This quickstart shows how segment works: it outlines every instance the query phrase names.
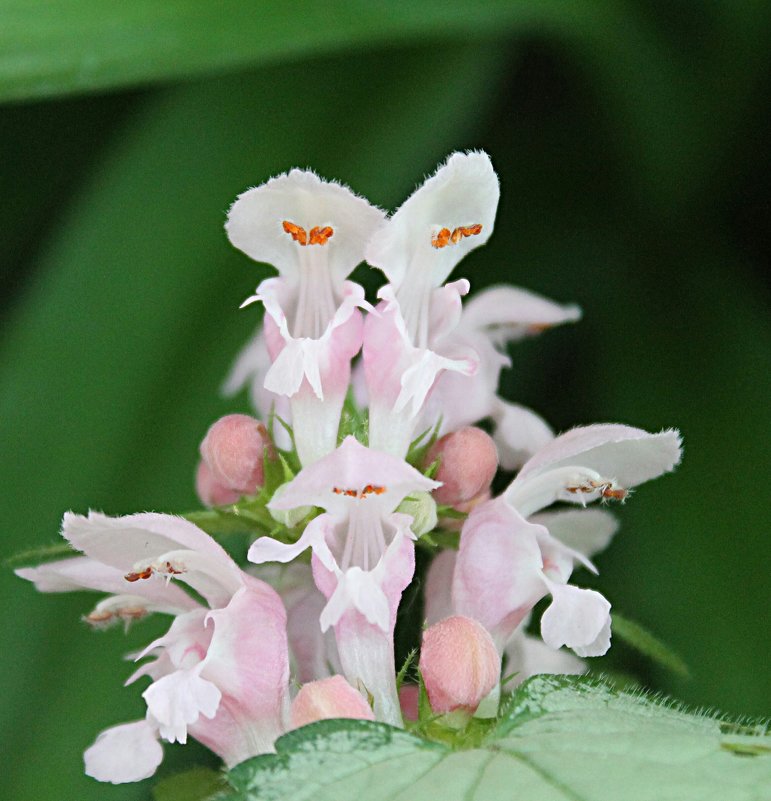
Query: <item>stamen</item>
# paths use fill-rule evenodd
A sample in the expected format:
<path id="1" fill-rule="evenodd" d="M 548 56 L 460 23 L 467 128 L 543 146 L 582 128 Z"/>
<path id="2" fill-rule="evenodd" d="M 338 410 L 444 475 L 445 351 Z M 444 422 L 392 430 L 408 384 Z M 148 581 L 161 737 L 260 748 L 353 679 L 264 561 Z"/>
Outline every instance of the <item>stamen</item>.
<path id="1" fill-rule="evenodd" d="M 153 573 L 153 569 L 150 565 L 142 570 L 137 572 L 131 572 L 127 573 L 124 577 L 126 581 L 131 582 L 135 582 L 139 580 L 144 580 L 149 579 Z"/>
<path id="2" fill-rule="evenodd" d="M 301 246 L 314 245 L 325 245 L 334 234 L 334 229 L 329 226 L 314 226 L 309 233 L 302 227 L 295 224 L 285 219 L 282 223 L 284 231 L 291 236 L 291 238 Z"/>
<path id="3" fill-rule="evenodd" d="M 144 617 L 150 612 L 141 598 L 125 595 L 107 597 L 98 604 L 91 613 L 84 617 L 85 621 L 94 627 L 106 627 L 122 619 L 126 624 Z"/>
<path id="4" fill-rule="evenodd" d="M 169 560 L 159 564 L 158 563 L 150 565 L 140 571 L 128 573 L 124 576 L 125 580 L 133 583 L 139 580 L 145 580 L 150 578 L 155 572 L 167 576 L 178 575 L 185 572 L 184 568 L 174 566 Z"/>
<path id="5" fill-rule="evenodd" d="M 304 228 L 285 220 L 282 224 L 285 232 L 291 236 L 293 240 L 303 246 L 307 245 L 307 234 Z"/>
<path id="6" fill-rule="evenodd" d="M 381 495 L 386 492 L 386 487 L 368 484 L 361 490 L 332 487 L 332 493 L 339 495 L 343 495 L 347 497 L 363 499 L 373 494 L 376 495 Z"/>
<path id="7" fill-rule="evenodd" d="M 598 492 L 603 499 L 612 499 L 622 501 L 628 496 L 628 490 L 615 486 L 613 481 L 596 481 L 590 480 L 582 484 L 565 486 L 565 490 L 572 494 L 589 494 Z"/>
<path id="8" fill-rule="evenodd" d="M 480 223 L 467 226 L 461 226 L 457 227 L 451 231 L 447 228 L 442 228 L 432 236 L 431 243 L 434 248 L 440 249 L 452 244 L 456 244 L 466 237 L 474 236 L 481 233 L 483 227 Z"/>
<path id="9" fill-rule="evenodd" d="M 314 244 L 325 245 L 327 242 L 334 234 L 333 228 L 329 226 L 321 227 L 317 226 L 311 229 L 310 234 L 309 244 Z"/>

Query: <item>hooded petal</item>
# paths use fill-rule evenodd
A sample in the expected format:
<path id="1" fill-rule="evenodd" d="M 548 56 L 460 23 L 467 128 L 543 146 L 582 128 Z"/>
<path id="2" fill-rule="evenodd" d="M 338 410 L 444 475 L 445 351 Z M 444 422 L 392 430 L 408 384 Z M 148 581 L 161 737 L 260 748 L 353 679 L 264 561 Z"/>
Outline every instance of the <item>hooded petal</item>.
<path id="1" fill-rule="evenodd" d="M 33 582 L 37 590 L 43 592 L 64 592 L 80 590 L 92 590 L 119 595 L 130 593 L 151 603 L 156 610 L 175 615 L 198 607 L 198 603 L 179 587 L 164 581 L 147 581 L 131 586 L 126 582 L 123 571 L 116 568 L 93 560 L 88 557 L 76 557 L 47 563 L 34 567 L 17 569 L 15 573 L 20 577 Z"/>
<path id="2" fill-rule="evenodd" d="M 459 261 L 474 248 L 485 243 L 492 232 L 499 195 L 498 180 L 487 155 L 482 152 L 457 153 L 451 155 L 432 177 L 426 180 L 397 211 L 372 237 L 367 247 L 366 258 L 370 264 L 381 269 L 400 294 L 402 289 L 409 291 L 413 280 L 421 281 L 424 275 L 431 285 L 438 286 L 443 283 Z M 479 226 L 478 232 L 459 235 L 457 240 L 438 247 L 432 243 L 444 228 L 450 236 L 457 229 Z"/>
<path id="3" fill-rule="evenodd" d="M 485 331 L 486 335 L 496 344 L 501 345 L 509 341 L 515 341 L 525 336 L 536 334 L 550 327 L 579 320 L 581 316 L 581 310 L 575 305 L 561 305 L 539 295 L 521 288 L 504 285 L 488 287 L 474 296 L 464 307 L 462 322 L 462 330 Z"/>
<path id="4" fill-rule="evenodd" d="M 140 781 L 153 775 L 163 759 L 163 749 L 159 742 L 156 729 L 144 719 L 110 728 L 100 733 L 95 741 L 84 753 L 85 773 L 98 781 L 117 784 Z"/>
<path id="5" fill-rule="evenodd" d="M 230 209 L 226 229 L 231 242 L 253 259 L 271 264 L 284 276 L 295 277 L 302 268 L 302 257 L 315 250 L 327 258 L 335 279 L 343 280 L 363 258 L 364 248 L 372 233 L 384 218 L 384 213 L 340 183 L 325 181 L 309 170 L 294 169 L 241 194 Z M 323 245 L 303 245 L 289 233 L 284 225 L 285 221 L 304 230 L 309 237 L 313 228 L 331 227 L 334 231 Z"/>
<path id="6" fill-rule="evenodd" d="M 520 511 L 526 517 L 558 500 L 583 503 L 605 497 L 624 497 L 627 489 L 671 470 L 679 461 L 681 454 L 679 433 L 670 429 L 653 435 L 640 429 L 614 424 L 606 424 L 573 429 L 551 441 L 528 461 L 504 494 L 506 501 Z"/>
<path id="7" fill-rule="evenodd" d="M 618 424 L 598 424 L 573 429 L 551 441 L 524 465 L 517 479 L 530 478 L 564 466 L 579 465 L 588 467 L 601 475 L 615 478 L 622 486 L 632 487 L 670 471 L 679 463 L 681 456 L 681 440 L 679 432 L 671 429 L 652 434 L 640 429 Z"/>
<path id="8" fill-rule="evenodd" d="M 112 518 L 96 512 L 90 512 L 87 518 L 70 512 L 64 515 L 62 534 L 73 546 L 95 560 L 114 567 L 128 574 L 156 564 L 165 575 L 172 574 L 188 583 L 208 600 L 211 606 L 224 606 L 241 584 L 241 571 L 218 543 L 195 525 L 179 517 L 153 513 L 144 513 Z M 168 567 L 171 554 L 180 554 L 179 564 Z M 138 582 L 129 579 L 125 585 L 129 588 Z"/>
<path id="9" fill-rule="evenodd" d="M 542 616 L 541 623 L 541 633 L 544 641 L 549 647 L 557 649 L 565 645 L 583 657 L 604 655 L 610 646 L 610 603 L 596 591 L 579 588 L 546 580 L 546 584 L 553 600 Z"/>
<path id="10" fill-rule="evenodd" d="M 405 496 L 415 491 L 430 491 L 440 485 L 418 472 L 401 458 L 366 447 L 349 435 L 337 449 L 317 462 L 305 468 L 287 485 L 279 498 L 271 501 L 267 506 L 272 509 L 291 509 L 305 505 L 318 506 L 329 511 L 339 518 L 347 517 L 351 503 L 377 503 L 382 513 L 387 514 L 399 505 Z M 370 494 L 364 492 L 369 486 L 378 491 Z M 359 496 L 346 495 L 346 492 L 357 492 Z"/>

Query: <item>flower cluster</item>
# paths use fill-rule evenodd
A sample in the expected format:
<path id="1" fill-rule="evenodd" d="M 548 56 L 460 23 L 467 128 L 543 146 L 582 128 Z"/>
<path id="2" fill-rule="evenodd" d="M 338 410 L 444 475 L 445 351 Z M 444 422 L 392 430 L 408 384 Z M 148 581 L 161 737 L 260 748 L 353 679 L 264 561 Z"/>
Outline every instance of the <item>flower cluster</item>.
<path id="1" fill-rule="evenodd" d="M 393 632 L 402 595 L 414 577 L 416 542 L 434 553 L 425 582 L 425 629 L 417 674 L 434 714 L 444 716 L 449 727 L 497 714 L 502 665 L 520 681 L 536 672 L 580 673 L 611 644 L 610 604 L 600 593 L 568 583 L 578 565 L 596 572 L 590 557 L 609 543 L 617 524 L 607 509 L 586 509 L 591 502 L 623 501 L 633 487 L 672 469 L 681 457 L 677 431 L 653 433 L 618 424 L 582 426 L 557 436 L 538 414 L 497 396 L 508 343 L 580 317 L 579 310 L 509 286 L 489 288 L 463 304 L 470 282 L 448 279 L 462 259 L 492 235 L 500 188 L 486 153 L 455 153 L 390 217 L 339 183 L 324 181 L 309 171 L 293 170 L 237 197 L 225 225 L 231 242 L 253 259 L 273 265 L 279 274 L 263 281 L 244 305 L 261 302 L 265 319 L 236 361 L 225 387 L 231 393 L 248 386 L 257 416 L 230 415 L 214 423 L 203 440 L 195 486 L 207 510 L 182 517 L 151 513 L 112 518 L 99 513 L 65 514 L 62 534 L 81 555 L 16 571 L 45 592 L 87 589 L 108 594 L 85 619 L 94 626 L 131 622 L 156 611 L 173 619 L 167 633 L 132 658 L 144 661 L 126 684 L 148 677 L 145 718 L 103 731 L 85 754 L 87 774 L 115 784 L 150 777 L 163 759 L 160 741 L 184 743 L 190 734 L 230 765 L 271 750 L 280 733 L 324 717 L 357 717 L 401 726 L 415 715 L 416 684 L 397 685 Z M 386 276 L 373 307 L 349 276 L 363 260 Z M 249 564 L 239 564 L 225 548 L 228 526 L 250 533 Z M 548 597 L 538 637 L 524 633 L 536 604 Z M 493 498 L 491 486 L 498 469 L 518 472 L 501 494 Z"/>

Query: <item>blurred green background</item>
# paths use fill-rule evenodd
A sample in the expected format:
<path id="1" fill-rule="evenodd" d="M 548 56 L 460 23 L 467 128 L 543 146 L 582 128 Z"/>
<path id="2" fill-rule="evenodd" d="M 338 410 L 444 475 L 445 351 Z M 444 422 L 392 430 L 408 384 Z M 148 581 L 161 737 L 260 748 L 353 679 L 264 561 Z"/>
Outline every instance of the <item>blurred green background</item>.
<path id="1" fill-rule="evenodd" d="M 598 421 L 621 421 L 647 428 L 681 427 L 686 459 L 676 474 L 641 488 L 619 513 L 623 527 L 611 549 L 599 558 L 599 585 L 619 610 L 655 631 L 687 660 L 692 679 L 676 681 L 617 644 L 610 663 L 691 704 L 717 707 L 731 714 L 768 715 L 769 320 L 766 272 L 771 249 L 768 200 L 771 4 L 760 2 L 517 1 L 344 3 L 153 0 L 64 0 L 48 5 L 0 0 L 0 139 L 2 143 L 0 417 L 3 555 L 56 541 L 62 511 L 182 511 L 195 506 L 192 478 L 198 442 L 213 418 L 247 406 L 245 397 L 225 403 L 217 392 L 231 359 L 256 325 L 256 309 L 236 309 L 268 271 L 230 248 L 222 228 L 226 209 L 239 192 L 293 166 L 311 166 L 391 210 L 453 149 L 485 148 L 501 176 L 502 196 L 494 238 L 463 264 L 474 289 L 503 279 L 583 307 L 584 321 L 517 346 L 503 384 L 509 397 L 537 408 L 557 429 Z M 164 621 L 143 623 L 130 632 L 91 633 L 79 620 L 93 601 L 84 595 L 42 596 L 5 570 L 1 577 L 0 738 L 7 759 L 0 780 L 0 797 L 12 799 L 144 799 L 152 782 L 111 789 L 82 776 L 81 753 L 100 729 L 141 715 L 139 689 L 120 686 L 131 670 L 120 657 L 157 634 Z M 161 775 L 202 756 L 204 749 L 169 747 Z"/>

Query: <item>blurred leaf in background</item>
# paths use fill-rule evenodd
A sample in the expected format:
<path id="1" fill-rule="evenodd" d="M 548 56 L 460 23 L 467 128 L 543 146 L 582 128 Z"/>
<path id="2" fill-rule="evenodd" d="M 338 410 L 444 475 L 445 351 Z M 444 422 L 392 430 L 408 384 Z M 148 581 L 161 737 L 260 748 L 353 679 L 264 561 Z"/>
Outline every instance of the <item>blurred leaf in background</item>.
<path id="1" fill-rule="evenodd" d="M 767 171 L 770 6 L 759 3 L 530 2 L 342 4 L 322 15 L 317 4 L 174 2 L 127 2 L 108 9 L 92 0 L 69 0 L 51 7 L 0 0 L 0 98 L 17 101 L 0 109 L 5 201 L 0 211 L 3 334 L 0 343 L 0 442 L 5 554 L 56 541 L 62 511 L 179 511 L 195 506 L 192 480 L 197 444 L 210 422 L 225 411 L 246 408 L 246 398 L 226 403 L 217 394 L 230 360 L 258 321 L 254 310 L 235 311 L 267 271 L 230 249 L 222 230 L 225 210 L 239 192 L 293 166 L 311 166 L 324 176 L 338 178 L 383 207 L 392 208 L 451 150 L 478 147 L 490 151 L 504 190 L 495 235 L 467 264 L 473 288 L 504 280 L 583 306 L 584 322 L 517 346 L 505 383 L 509 397 L 536 407 L 560 430 L 578 423 L 617 420 L 652 429 L 678 425 L 685 435 L 686 459 L 677 474 L 642 490 L 621 510 L 622 532 L 601 563 L 599 583 L 618 609 L 665 639 L 689 663 L 690 681 L 658 674 L 618 644 L 611 663 L 685 700 L 735 713 L 768 714 L 767 572 L 769 321 L 764 273 L 769 261 Z M 82 775 L 81 753 L 102 728 L 142 714 L 138 692 L 120 688 L 130 669 L 119 657 L 159 631 L 159 620 L 129 632 L 91 633 L 79 621 L 91 599 L 40 596 L 6 572 L 0 579 L 3 653 L 1 727 L 4 752 L 15 754 L 0 782 L 3 798 L 147 799 L 149 784 L 107 789 Z M 165 772 L 206 757 L 191 746 L 171 749 Z M 96 88 L 114 93 L 64 99 L 60 95 Z"/>

